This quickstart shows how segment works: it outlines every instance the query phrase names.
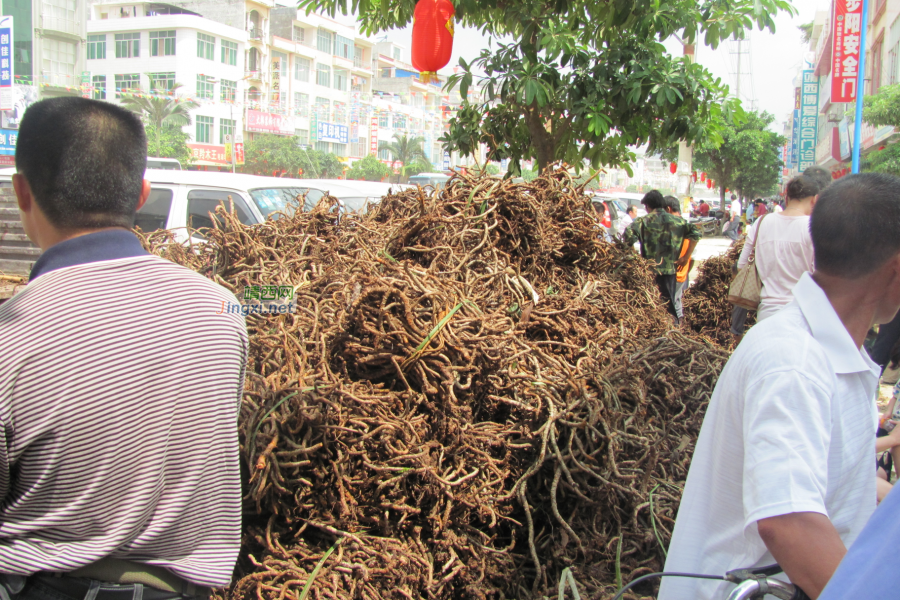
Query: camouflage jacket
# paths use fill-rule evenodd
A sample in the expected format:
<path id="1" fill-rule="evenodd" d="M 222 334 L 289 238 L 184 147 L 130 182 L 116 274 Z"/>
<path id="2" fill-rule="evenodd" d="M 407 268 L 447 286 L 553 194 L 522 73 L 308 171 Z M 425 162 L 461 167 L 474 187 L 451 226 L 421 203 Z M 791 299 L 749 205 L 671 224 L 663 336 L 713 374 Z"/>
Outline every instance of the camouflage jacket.
<path id="1" fill-rule="evenodd" d="M 658 275 L 670 275 L 676 273 L 675 264 L 680 255 L 684 239 L 697 240 L 701 239 L 701 231 L 697 226 L 689 223 L 683 218 L 671 214 L 661 209 L 657 209 L 645 216 L 637 219 L 625 230 L 624 239 L 628 245 L 632 245 L 637 241 L 641 242 L 641 255 L 654 262 Z"/>

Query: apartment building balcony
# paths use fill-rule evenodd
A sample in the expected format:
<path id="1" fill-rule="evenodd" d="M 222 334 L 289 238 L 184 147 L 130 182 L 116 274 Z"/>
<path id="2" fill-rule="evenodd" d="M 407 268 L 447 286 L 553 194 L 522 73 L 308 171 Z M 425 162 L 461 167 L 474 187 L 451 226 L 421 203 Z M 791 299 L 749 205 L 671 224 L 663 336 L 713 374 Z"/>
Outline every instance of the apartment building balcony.
<path id="1" fill-rule="evenodd" d="M 81 31 L 83 27 L 82 22 L 78 20 L 55 16 L 46 13 L 41 15 L 39 23 L 39 32 L 42 36 L 46 35 L 75 42 L 81 41 Z"/>
<path id="2" fill-rule="evenodd" d="M 264 40 L 264 30 L 260 27 L 251 26 L 247 28 L 248 38 L 252 41 L 256 41 L 260 42 Z"/>
<path id="3" fill-rule="evenodd" d="M 258 82 L 266 82 L 266 75 L 262 71 L 258 70 L 246 70 L 244 73 L 244 79 L 251 82 L 255 81 Z"/>

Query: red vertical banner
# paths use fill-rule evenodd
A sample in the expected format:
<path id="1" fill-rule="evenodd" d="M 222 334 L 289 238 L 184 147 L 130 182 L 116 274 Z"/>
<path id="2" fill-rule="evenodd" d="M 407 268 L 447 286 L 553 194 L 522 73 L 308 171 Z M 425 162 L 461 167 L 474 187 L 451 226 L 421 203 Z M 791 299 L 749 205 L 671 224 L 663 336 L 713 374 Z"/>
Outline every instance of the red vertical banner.
<path id="1" fill-rule="evenodd" d="M 862 0 L 834 0 L 832 66 L 832 80 L 831 103 L 843 103 L 855 101 L 857 93 L 857 82 L 860 54 L 860 42 L 862 26 Z"/>
<path id="2" fill-rule="evenodd" d="M 370 127 L 370 154 L 377 157 L 378 149 L 378 135 L 379 123 L 377 115 L 373 115 L 371 118 Z"/>

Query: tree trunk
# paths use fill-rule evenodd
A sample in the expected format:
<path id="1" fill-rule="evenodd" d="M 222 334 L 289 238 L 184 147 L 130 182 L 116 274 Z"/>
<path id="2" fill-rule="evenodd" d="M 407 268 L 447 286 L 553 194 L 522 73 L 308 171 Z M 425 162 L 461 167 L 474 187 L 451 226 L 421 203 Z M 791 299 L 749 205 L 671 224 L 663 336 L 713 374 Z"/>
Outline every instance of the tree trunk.
<path id="1" fill-rule="evenodd" d="M 531 138 L 532 144 L 535 150 L 538 166 L 538 173 L 541 173 L 553 162 L 555 154 L 555 147 L 552 135 L 546 128 L 540 113 L 537 109 L 526 109 L 524 115 Z"/>

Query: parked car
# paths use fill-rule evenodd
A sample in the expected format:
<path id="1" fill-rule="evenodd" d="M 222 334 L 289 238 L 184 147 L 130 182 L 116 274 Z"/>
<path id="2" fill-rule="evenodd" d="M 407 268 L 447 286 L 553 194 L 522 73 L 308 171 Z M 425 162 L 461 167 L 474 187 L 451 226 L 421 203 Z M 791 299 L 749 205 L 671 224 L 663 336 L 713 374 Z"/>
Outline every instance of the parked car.
<path id="1" fill-rule="evenodd" d="M 164 158 L 148 157 L 147 162 L 147 168 L 169 170 L 183 170 L 181 163 L 177 159 L 169 158 Z"/>
<path id="2" fill-rule="evenodd" d="M 187 241 L 189 237 L 188 228 L 196 229 L 213 225 L 211 214 L 220 203 L 229 206 L 229 199 L 233 204 L 236 215 L 242 223 L 250 225 L 264 222 L 269 215 L 289 209 L 299 197 L 304 199 L 303 210 L 310 210 L 327 192 L 339 200 L 342 212 L 351 212 L 365 208 L 371 202 L 381 198 L 382 187 L 370 187 L 366 190 L 339 180 L 312 180 L 268 177 L 240 174 L 178 170 L 147 169 L 145 177 L 151 184 L 151 195 L 136 216 L 135 225 L 146 232 L 162 229 L 172 229 L 179 241 Z M 24 235 L 17 211 L 3 205 L 0 215 L 0 261 L 7 274 L 27 275 L 40 252 Z M 7 188 L 5 195 L 11 198 L 12 176 L 16 172 L 15 168 L 0 169 L 0 188 Z M 201 240 L 195 232 L 193 238 Z"/>
<path id="3" fill-rule="evenodd" d="M 421 173 L 416 175 L 409 177 L 409 183 L 413 185 L 420 185 L 424 187 L 430 186 L 434 188 L 440 187 L 446 184 L 446 183 L 451 177 L 442 173 Z"/>

